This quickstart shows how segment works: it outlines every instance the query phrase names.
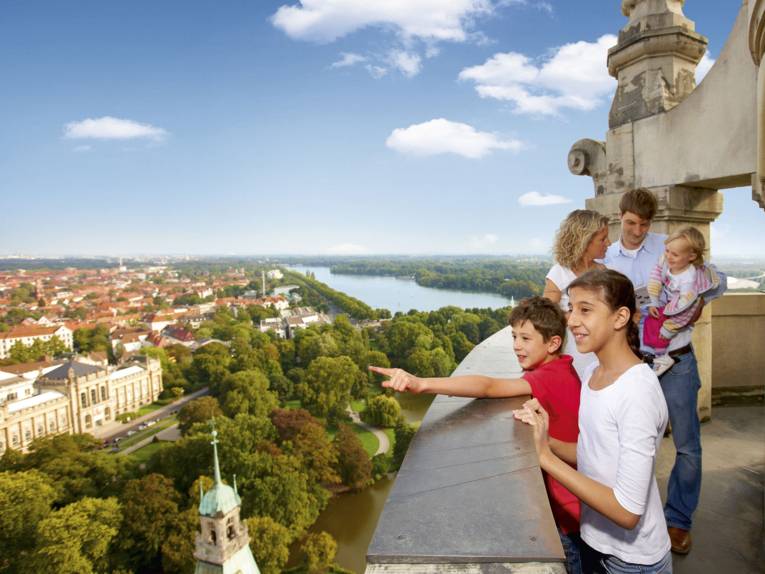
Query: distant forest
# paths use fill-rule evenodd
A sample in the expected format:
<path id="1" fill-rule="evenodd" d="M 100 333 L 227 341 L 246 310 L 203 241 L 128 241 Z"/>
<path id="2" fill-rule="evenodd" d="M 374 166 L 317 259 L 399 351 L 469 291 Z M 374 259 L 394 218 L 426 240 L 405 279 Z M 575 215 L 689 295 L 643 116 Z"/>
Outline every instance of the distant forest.
<path id="1" fill-rule="evenodd" d="M 494 293 L 507 297 L 521 298 L 542 293 L 546 274 L 550 266 L 550 260 L 539 258 L 475 257 L 435 257 L 429 258 L 392 257 L 342 258 L 302 258 L 299 263 L 329 266 L 332 273 L 352 275 L 372 275 L 402 277 L 412 277 L 420 286 L 439 288 Z"/>

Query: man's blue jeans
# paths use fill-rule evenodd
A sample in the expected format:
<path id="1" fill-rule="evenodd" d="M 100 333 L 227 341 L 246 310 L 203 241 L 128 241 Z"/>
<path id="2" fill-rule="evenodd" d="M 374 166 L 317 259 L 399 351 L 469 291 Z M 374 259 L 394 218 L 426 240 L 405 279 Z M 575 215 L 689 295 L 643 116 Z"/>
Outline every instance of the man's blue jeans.
<path id="1" fill-rule="evenodd" d="M 660 377 L 660 382 L 668 407 L 672 436 L 677 453 L 674 466 L 670 476 L 665 507 L 665 516 L 668 526 L 691 530 L 692 516 L 698 504 L 701 486 L 702 470 L 702 453 L 700 435 L 700 424 L 697 413 L 697 394 L 701 385 L 696 359 L 693 352 L 674 357 L 675 363 L 670 370 Z"/>

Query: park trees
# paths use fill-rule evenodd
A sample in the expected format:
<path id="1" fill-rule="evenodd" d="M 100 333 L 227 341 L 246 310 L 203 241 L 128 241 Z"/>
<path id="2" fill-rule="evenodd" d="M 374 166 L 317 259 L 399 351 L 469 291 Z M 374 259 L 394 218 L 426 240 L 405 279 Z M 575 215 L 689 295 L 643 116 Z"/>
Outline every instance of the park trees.
<path id="1" fill-rule="evenodd" d="M 328 417 L 336 420 L 343 417 L 351 397 L 351 389 L 359 378 L 365 378 L 355 363 L 348 356 L 332 357 L 321 357 L 317 358 L 310 363 L 306 372 L 305 383 L 300 386 L 299 394 L 304 406 L 316 417 Z"/>
<path id="2" fill-rule="evenodd" d="M 361 489 L 371 481 L 372 469 L 371 462 L 359 439 L 349 425 L 341 425 L 334 439 L 335 446 L 338 453 L 338 472 L 343 484 L 354 490 Z"/>
<path id="3" fill-rule="evenodd" d="M 173 486 L 173 482 L 168 478 L 159 474 L 153 473 L 143 477 L 128 481 L 120 498 L 124 520 L 122 526 L 119 539 L 119 546 L 126 555 L 128 565 L 137 569 L 153 566 L 156 570 L 161 561 L 160 551 L 169 534 L 175 530 L 178 517 L 180 496 Z"/>
<path id="4" fill-rule="evenodd" d="M 55 491 L 46 476 L 34 470 L 22 472 L 0 472 L 0 549 L 0 572 L 17 572 L 27 555 L 34 547 L 36 539 L 36 525 L 50 513 L 55 496 Z"/>
<path id="5" fill-rule="evenodd" d="M 209 385 L 213 389 L 220 384 L 229 372 L 228 368 L 231 361 L 231 356 L 228 347 L 220 343 L 213 342 L 205 345 L 194 352 L 192 360 L 185 374 L 192 383 L 201 386 Z"/>
<path id="6" fill-rule="evenodd" d="M 337 464 L 337 453 L 324 428 L 319 422 L 304 409 L 276 409 L 272 414 L 271 418 L 278 434 L 281 447 L 286 451 L 295 455 L 300 459 L 302 468 L 306 470 L 310 478 L 317 483 L 336 483 L 340 480 L 335 468 Z"/>
<path id="7" fill-rule="evenodd" d="M 59 435 L 36 440 L 32 443 L 30 452 L 19 460 L 19 470 L 28 470 L 35 469 L 47 475 L 56 492 L 56 504 L 63 505 L 79 500 L 84 497 L 104 497 L 116 495 L 124 483 L 130 476 L 129 461 L 122 457 L 116 457 L 98 449 L 99 443 L 89 435 Z"/>
<path id="8" fill-rule="evenodd" d="M 222 409 L 227 416 L 233 417 L 240 413 L 252 415 L 258 417 L 267 417 L 272 410 L 278 406 L 278 399 L 275 393 L 269 391 L 269 381 L 265 374 L 257 369 L 240 371 L 226 376 L 221 385 Z"/>
<path id="9" fill-rule="evenodd" d="M 416 433 L 416 427 L 402 420 L 401 419 L 394 429 L 395 444 L 393 454 L 392 469 L 399 469 L 407 452 L 410 442 Z"/>
<path id="10" fill-rule="evenodd" d="M 97 574 L 110 572 L 109 559 L 109 550 L 118 532 L 122 519 L 120 506 L 115 498 L 102 499 L 85 497 L 49 514 L 38 523 L 36 531 L 36 546 L 22 566 L 22 571 L 30 574 L 42 572 L 55 572 L 59 574 Z"/>
<path id="11" fill-rule="evenodd" d="M 193 425 L 197 423 L 207 422 L 216 417 L 221 416 L 223 412 L 218 401 L 215 397 L 208 396 L 204 396 L 188 402 L 181 408 L 178 414 L 178 426 L 180 433 L 186 435 Z"/>
<path id="12" fill-rule="evenodd" d="M 365 422 L 372 425 L 382 427 L 393 427 L 397 424 L 401 417 L 401 409 L 397 400 L 393 397 L 383 395 L 379 395 L 371 398 L 367 402 L 367 407 L 362 416 Z"/>
<path id="13" fill-rule="evenodd" d="M 254 516 L 245 520 L 250 538 L 250 546 L 259 568 L 262 574 L 280 574 L 289 557 L 289 545 L 292 539 L 289 529 L 267 516 Z"/>
<path id="14" fill-rule="evenodd" d="M 305 556 L 307 571 L 311 574 L 321 574 L 327 572 L 334 560 L 337 549 L 337 544 L 330 534 L 323 532 L 309 534 L 305 539 L 302 545 L 302 550 Z"/>

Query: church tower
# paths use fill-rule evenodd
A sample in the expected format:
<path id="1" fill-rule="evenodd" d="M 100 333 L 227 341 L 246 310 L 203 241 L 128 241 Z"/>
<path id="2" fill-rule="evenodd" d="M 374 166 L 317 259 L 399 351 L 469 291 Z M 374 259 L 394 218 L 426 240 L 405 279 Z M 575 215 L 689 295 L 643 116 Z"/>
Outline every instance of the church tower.
<path id="1" fill-rule="evenodd" d="M 196 562 L 195 574 L 261 574 L 249 546 L 249 537 L 246 525 L 240 519 L 241 500 L 237 492 L 235 477 L 233 488 L 222 483 L 217 450 L 217 431 L 213 430 L 214 476 L 214 486 L 201 497 L 199 507 L 201 526 L 201 532 L 197 534 L 194 555 Z"/>

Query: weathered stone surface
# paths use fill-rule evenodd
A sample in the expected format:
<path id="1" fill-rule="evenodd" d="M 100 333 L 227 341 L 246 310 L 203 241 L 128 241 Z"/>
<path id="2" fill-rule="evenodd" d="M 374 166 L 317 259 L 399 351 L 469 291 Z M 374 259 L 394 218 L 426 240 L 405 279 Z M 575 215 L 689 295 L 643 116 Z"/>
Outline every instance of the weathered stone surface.
<path id="1" fill-rule="evenodd" d="M 630 0 L 622 2 L 622 11 L 630 20 L 619 34 L 618 44 L 609 50 L 608 61 L 609 73 L 619 81 L 609 116 L 609 127 L 613 128 L 624 124 L 671 110 L 688 96 L 695 87 L 695 69 L 706 50 L 707 39 L 696 32 L 694 23 L 682 14 L 683 0 Z"/>
<path id="2" fill-rule="evenodd" d="M 566 574 L 564 564 L 538 563 L 516 564 L 508 563 L 504 564 L 478 563 L 471 564 L 375 564 L 367 567 L 365 574 Z"/>
<path id="3" fill-rule="evenodd" d="M 524 399 L 471 399 L 437 396 L 412 443 L 383 511 L 367 555 L 369 566 L 382 564 L 423 565 L 407 572 L 431 572 L 431 565 L 482 564 L 480 572 L 514 572 L 501 565 L 539 562 L 562 566 L 563 554 L 543 484 L 530 428 L 513 419 L 512 410 L 521 406 Z M 520 372 L 513 352 L 511 330 L 506 328 L 475 348 L 454 374 L 476 372 L 496 376 L 518 376 Z M 492 564 L 501 569 L 487 569 Z M 395 571 L 378 569 L 373 572 Z"/>

